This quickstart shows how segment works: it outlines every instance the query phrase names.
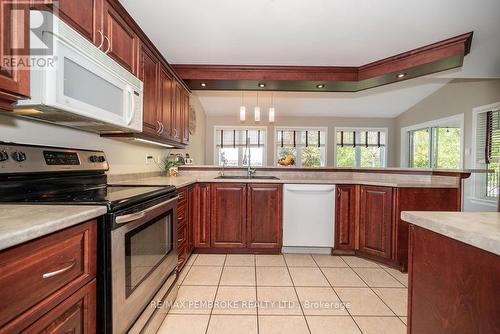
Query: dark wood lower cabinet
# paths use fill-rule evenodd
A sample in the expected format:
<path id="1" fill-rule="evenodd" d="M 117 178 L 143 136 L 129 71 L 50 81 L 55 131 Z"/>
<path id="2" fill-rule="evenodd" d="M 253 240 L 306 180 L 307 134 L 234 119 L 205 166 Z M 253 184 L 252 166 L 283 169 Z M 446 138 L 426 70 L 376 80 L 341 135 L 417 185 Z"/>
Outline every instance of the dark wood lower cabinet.
<path id="1" fill-rule="evenodd" d="M 338 185 L 336 202 L 335 243 L 334 253 L 352 252 L 365 257 L 380 261 L 404 271 L 408 269 L 408 224 L 400 219 L 401 211 L 461 211 L 461 201 L 460 188 L 401 188 L 361 185 Z"/>
<path id="2" fill-rule="evenodd" d="M 195 191 L 194 216 L 193 228 L 194 238 L 194 248 L 210 248 L 210 228 L 211 208 L 210 183 L 197 183 L 194 190 Z"/>
<path id="3" fill-rule="evenodd" d="M 410 225 L 409 262 L 408 319 L 408 333 L 415 334 L 443 334 L 500 333 L 500 282 L 500 257 L 494 254 L 433 232 L 417 226 Z"/>
<path id="4" fill-rule="evenodd" d="M 96 327 L 96 309 L 95 305 L 96 293 L 96 286 L 95 279 L 96 275 L 97 237 L 96 221 L 92 220 L 0 252 L 0 334 L 27 333 L 95 333 Z"/>
<path id="5" fill-rule="evenodd" d="M 368 254 L 383 258 L 390 259 L 392 252 L 392 220 L 393 216 L 392 205 L 393 198 L 392 195 L 393 189 L 387 187 L 361 186 L 360 203 L 359 236 L 359 251 Z"/>
<path id="6" fill-rule="evenodd" d="M 211 247 L 232 248 L 244 248 L 246 243 L 246 188 L 246 184 L 232 183 L 223 183 L 219 184 L 212 184 L 211 191 Z"/>
<path id="7" fill-rule="evenodd" d="M 277 253 L 281 251 L 282 241 L 282 184 L 212 183 L 200 183 L 195 186 L 194 199 L 194 206 L 193 242 L 196 252 L 206 252 Z"/>
<path id="8" fill-rule="evenodd" d="M 338 185 L 337 188 L 336 208 L 335 217 L 336 221 L 335 228 L 335 248 L 339 250 L 355 250 L 356 227 L 357 211 L 356 207 L 359 202 L 356 197 L 358 192 L 359 186 L 349 185 Z"/>
<path id="9" fill-rule="evenodd" d="M 254 248 L 280 248 L 282 244 L 282 186 L 279 184 L 248 184 L 247 217 L 247 247 Z"/>

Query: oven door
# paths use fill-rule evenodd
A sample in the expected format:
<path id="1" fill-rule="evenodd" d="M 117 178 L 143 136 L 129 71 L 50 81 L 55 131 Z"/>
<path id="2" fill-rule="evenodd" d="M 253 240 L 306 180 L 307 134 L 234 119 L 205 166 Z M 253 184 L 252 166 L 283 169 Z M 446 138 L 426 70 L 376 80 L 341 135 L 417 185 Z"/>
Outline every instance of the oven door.
<path id="1" fill-rule="evenodd" d="M 152 205 L 139 211 L 119 213 L 115 216 L 114 223 L 115 228 L 111 230 L 111 265 L 112 333 L 124 333 L 129 329 L 147 306 L 153 297 L 170 275 L 175 274 L 178 258 L 176 247 L 175 223 L 177 219 L 176 209 L 178 196 Z"/>

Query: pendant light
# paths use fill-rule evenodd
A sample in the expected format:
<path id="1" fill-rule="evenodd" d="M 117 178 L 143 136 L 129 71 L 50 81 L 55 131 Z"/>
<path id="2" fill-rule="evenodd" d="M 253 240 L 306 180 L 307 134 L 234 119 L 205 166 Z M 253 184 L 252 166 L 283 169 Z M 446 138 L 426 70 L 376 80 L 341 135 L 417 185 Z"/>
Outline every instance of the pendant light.
<path id="1" fill-rule="evenodd" d="M 274 101 L 274 97 L 272 92 L 271 94 L 271 105 L 269 109 L 269 123 L 274 123 L 275 121 L 275 114 Z"/>
<path id="2" fill-rule="evenodd" d="M 260 111 L 259 100 L 258 91 L 257 93 L 257 101 L 256 105 L 254 109 L 254 116 L 255 122 L 260 122 Z"/>
<path id="3" fill-rule="evenodd" d="M 246 108 L 244 104 L 244 91 L 242 91 L 241 98 L 240 115 L 239 113 L 240 121 L 243 122 L 246 120 Z"/>

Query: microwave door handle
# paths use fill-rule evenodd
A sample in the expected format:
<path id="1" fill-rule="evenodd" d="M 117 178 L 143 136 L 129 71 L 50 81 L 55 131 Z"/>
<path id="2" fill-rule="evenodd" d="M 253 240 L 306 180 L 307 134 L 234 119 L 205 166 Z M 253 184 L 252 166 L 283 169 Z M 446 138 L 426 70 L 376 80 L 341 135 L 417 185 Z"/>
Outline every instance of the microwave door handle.
<path id="1" fill-rule="evenodd" d="M 130 86 L 127 86 L 126 90 L 127 92 L 127 99 L 126 114 L 126 118 L 125 120 L 127 125 L 131 125 L 130 124 L 132 121 L 135 113 L 133 101 L 134 92 Z"/>
<path id="2" fill-rule="evenodd" d="M 115 219 L 115 223 L 118 224 L 122 224 L 133 221 L 138 220 L 146 216 L 149 212 L 178 200 L 178 196 L 175 197 L 166 201 L 153 206 L 142 211 L 116 217 Z"/>

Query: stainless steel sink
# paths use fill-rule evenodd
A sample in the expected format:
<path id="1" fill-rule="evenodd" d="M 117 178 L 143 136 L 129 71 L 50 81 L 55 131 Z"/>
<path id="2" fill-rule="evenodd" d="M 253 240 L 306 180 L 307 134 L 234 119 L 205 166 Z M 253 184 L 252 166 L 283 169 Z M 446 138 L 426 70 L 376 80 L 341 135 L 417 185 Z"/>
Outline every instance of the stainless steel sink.
<path id="1" fill-rule="evenodd" d="M 219 176 L 215 178 L 218 179 L 260 179 L 279 180 L 279 178 L 274 176 L 268 176 L 254 175 L 250 177 L 246 176 L 227 175 L 222 175 L 224 176 Z"/>

